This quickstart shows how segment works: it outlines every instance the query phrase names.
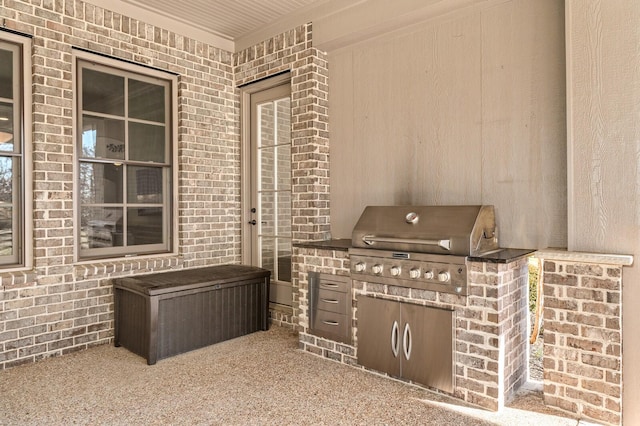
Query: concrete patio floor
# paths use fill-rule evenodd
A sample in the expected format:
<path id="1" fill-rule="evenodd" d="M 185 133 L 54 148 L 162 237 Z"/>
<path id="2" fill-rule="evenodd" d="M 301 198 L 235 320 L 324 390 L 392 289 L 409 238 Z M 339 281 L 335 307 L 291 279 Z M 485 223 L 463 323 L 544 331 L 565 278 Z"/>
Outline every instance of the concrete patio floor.
<path id="1" fill-rule="evenodd" d="M 160 361 L 155 366 L 148 366 L 145 360 L 122 348 L 105 345 L 0 372 L 0 425 L 82 424 L 132 425 L 169 424 L 250 425 L 352 425 L 356 424 L 415 425 L 586 425 L 543 406 L 540 392 L 524 390 L 511 406 L 498 413 L 468 406 L 457 400 L 414 386 L 324 359 L 298 350 L 297 337 L 289 330 L 274 325 L 268 332 L 260 332 Z"/>

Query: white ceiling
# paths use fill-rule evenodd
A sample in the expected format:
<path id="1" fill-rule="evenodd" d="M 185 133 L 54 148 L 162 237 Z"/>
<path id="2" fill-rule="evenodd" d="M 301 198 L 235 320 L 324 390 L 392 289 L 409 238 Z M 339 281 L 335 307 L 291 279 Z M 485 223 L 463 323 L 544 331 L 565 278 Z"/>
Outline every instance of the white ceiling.
<path id="1" fill-rule="evenodd" d="M 290 14 L 326 1 L 327 0 L 184 0 L 180 1 L 172 0 L 122 0 L 124 2 L 185 23 L 228 40 L 234 41 Z"/>
<path id="2" fill-rule="evenodd" d="M 223 49 L 232 52 L 241 50 L 284 31 L 309 22 L 314 24 L 314 45 L 327 51 L 381 33 L 403 28 L 434 17 L 448 14 L 455 10 L 473 6 L 505 2 L 511 0 L 84 0 L 100 7 Z"/>

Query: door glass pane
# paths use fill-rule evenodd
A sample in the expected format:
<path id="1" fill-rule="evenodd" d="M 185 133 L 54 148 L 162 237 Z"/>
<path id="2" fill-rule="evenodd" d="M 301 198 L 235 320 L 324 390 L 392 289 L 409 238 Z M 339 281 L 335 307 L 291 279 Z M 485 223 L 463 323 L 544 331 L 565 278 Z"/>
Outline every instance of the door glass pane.
<path id="1" fill-rule="evenodd" d="M 275 235 L 276 230 L 275 228 L 276 212 L 275 208 L 276 204 L 275 195 L 273 192 L 269 192 L 260 194 L 261 206 L 261 220 L 260 233 L 264 235 Z"/>
<path id="2" fill-rule="evenodd" d="M 159 207 L 151 208 L 131 208 L 127 209 L 128 230 L 127 239 L 129 245 L 161 244 L 163 241 L 163 209 Z"/>
<path id="3" fill-rule="evenodd" d="M 162 123 L 165 121 L 165 90 L 163 86 L 140 81 L 133 79 L 129 79 L 129 117 Z"/>
<path id="4" fill-rule="evenodd" d="M 272 272 L 272 279 L 276 277 L 273 276 L 274 272 L 274 264 L 275 238 L 261 238 L 261 267 L 268 270 Z"/>
<path id="5" fill-rule="evenodd" d="M 290 119 L 290 115 L 291 111 L 290 106 L 290 98 L 279 99 L 276 103 L 277 113 L 277 144 L 286 144 L 290 143 L 291 134 Z"/>
<path id="6" fill-rule="evenodd" d="M 123 216 L 122 208 L 88 207 L 81 207 L 81 248 L 93 248 L 114 247 L 123 245 L 122 234 L 123 224 L 122 222 Z"/>
<path id="7" fill-rule="evenodd" d="M 260 190 L 264 191 L 267 190 L 274 190 L 276 185 L 274 177 L 275 175 L 275 147 L 271 147 L 267 148 L 262 148 L 259 150 L 260 160 Z"/>
<path id="8" fill-rule="evenodd" d="M 123 203 L 122 187 L 123 179 L 123 166 L 121 165 L 98 163 L 80 163 L 80 195 L 82 204 Z"/>
<path id="9" fill-rule="evenodd" d="M 13 52 L 8 50 L 0 49 L 0 98 L 13 99 Z"/>
<path id="10" fill-rule="evenodd" d="M 289 190 L 291 186 L 291 145 L 282 145 L 277 147 L 277 188 L 281 190 Z"/>
<path id="11" fill-rule="evenodd" d="M 270 102 L 258 106 L 259 128 L 260 128 L 258 142 L 258 147 L 271 146 L 275 144 L 274 109 L 274 104 Z"/>
<path id="12" fill-rule="evenodd" d="M 165 127 L 163 126 L 145 124 L 129 122 L 129 160 L 165 163 Z"/>
<path id="13" fill-rule="evenodd" d="M 128 178 L 127 193 L 128 201 L 132 203 L 162 203 L 163 199 L 162 168 L 158 167 L 149 167 L 131 166 L 127 168 Z"/>
<path id="14" fill-rule="evenodd" d="M 87 116 L 83 116 L 82 141 L 82 156 L 89 158 L 124 159 L 125 153 L 125 128 L 123 120 L 119 120 Z"/>
<path id="15" fill-rule="evenodd" d="M 277 234 L 278 236 L 291 237 L 291 193 L 287 191 L 282 191 L 277 193 L 277 215 L 278 225 Z"/>
<path id="16" fill-rule="evenodd" d="M 87 68 L 83 68 L 82 81 L 82 109 L 85 111 L 92 111 L 111 115 L 124 116 L 124 77 L 92 70 Z"/>
<path id="17" fill-rule="evenodd" d="M 287 238 L 278 238 L 278 275 L 277 279 L 280 281 L 291 282 L 291 240 Z"/>

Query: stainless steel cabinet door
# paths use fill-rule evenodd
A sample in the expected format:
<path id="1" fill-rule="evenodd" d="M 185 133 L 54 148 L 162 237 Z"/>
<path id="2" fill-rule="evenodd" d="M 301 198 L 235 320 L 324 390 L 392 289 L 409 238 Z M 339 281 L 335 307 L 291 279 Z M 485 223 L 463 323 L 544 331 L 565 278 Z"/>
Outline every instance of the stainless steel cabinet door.
<path id="1" fill-rule="evenodd" d="M 449 310 L 406 304 L 401 304 L 401 344 L 402 369 L 401 374 L 403 378 L 448 392 L 453 392 L 454 388 L 453 355 L 453 311 Z"/>
<path id="2" fill-rule="evenodd" d="M 363 296 L 357 296 L 357 317 L 358 321 L 357 334 L 357 356 L 359 364 L 368 368 L 387 373 L 395 377 L 400 377 L 400 355 L 401 350 L 400 319 L 400 306 L 398 302 L 389 301 Z"/>

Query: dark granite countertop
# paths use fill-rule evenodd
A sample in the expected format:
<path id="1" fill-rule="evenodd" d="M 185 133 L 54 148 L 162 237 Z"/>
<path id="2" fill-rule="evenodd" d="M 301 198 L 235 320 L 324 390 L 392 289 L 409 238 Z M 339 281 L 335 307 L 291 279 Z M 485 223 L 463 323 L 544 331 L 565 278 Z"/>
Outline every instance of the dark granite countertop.
<path id="1" fill-rule="evenodd" d="M 513 261 L 517 260 L 522 257 L 525 257 L 535 252 L 535 249 L 524 249 L 504 248 L 494 252 L 480 256 L 469 256 L 467 260 L 474 262 L 502 263 L 509 263 Z"/>
<path id="2" fill-rule="evenodd" d="M 334 250 L 347 251 L 351 246 L 351 239 L 329 239 L 331 240 L 315 241 L 311 241 L 297 242 L 293 243 L 293 246 L 303 248 L 310 248 L 319 249 Z"/>
<path id="3" fill-rule="evenodd" d="M 481 256 L 473 256 L 468 257 L 468 261 L 478 262 L 501 263 L 509 263 L 523 257 L 527 256 L 536 251 L 535 249 L 523 249 L 506 248 Z M 351 239 L 329 239 L 331 240 L 297 242 L 293 244 L 295 247 L 331 250 L 348 251 L 351 247 Z"/>

